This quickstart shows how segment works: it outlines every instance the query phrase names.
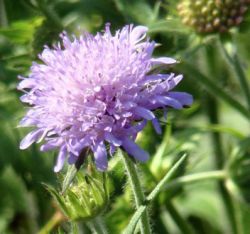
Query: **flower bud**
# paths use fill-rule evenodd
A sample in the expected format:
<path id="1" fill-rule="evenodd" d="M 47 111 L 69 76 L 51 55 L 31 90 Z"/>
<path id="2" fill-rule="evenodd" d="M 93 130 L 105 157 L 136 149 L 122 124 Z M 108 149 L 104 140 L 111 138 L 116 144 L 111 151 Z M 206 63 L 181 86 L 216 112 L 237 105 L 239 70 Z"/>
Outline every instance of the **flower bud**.
<path id="1" fill-rule="evenodd" d="M 203 34 L 214 33 L 219 32 L 220 33 L 228 31 L 231 27 L 240 25 L 239 24 L 243 21 L 244 17 L 249 5 L 250 1 L 248 0 L 181 0 L 178 6 L 178 11 L 183 23 L 193 28 L 198 32 Z"/>
<path id="2" fill-rule="evenodd" d="M 87 220 L 92 219 L 97 216 L 100 215 L 107 205 L 109 198 L 107 190 L 107 180 L 106 175 L 107 174 L 95 171 L 94 177 L 93 175 L 84 175 L 83 172 L 79 171 L 76 176 L 75 180 L 73 182 L 65 192 L 64 194 L 57 191 L 52 187 L 47 185 L 46 186 L 48 190 L 52 195 L 67 218 L 71 220 Z"/>

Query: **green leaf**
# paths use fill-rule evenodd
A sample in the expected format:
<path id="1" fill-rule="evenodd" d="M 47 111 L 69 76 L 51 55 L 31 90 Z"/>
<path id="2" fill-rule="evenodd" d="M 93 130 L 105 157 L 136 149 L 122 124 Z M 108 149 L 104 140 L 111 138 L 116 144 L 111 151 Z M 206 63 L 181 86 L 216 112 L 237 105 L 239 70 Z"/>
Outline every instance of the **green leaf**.
<path id="1" fill-rule="evenodd" d="M 176 32 L 181 33 L 187 33 L 189 32 L 188 28 L 183 25 L 179 19 L 178 19 L 168 18 L 170 19 L 160 20 L 159 20 L 148 25 L 149 29 L 149 33 L 169 32 L 172 33 Z"/>
<path id="2" fill-rule="evenodd" d="M 155 9 L 152 9 L 152 8 L 146 0 L 139 0 L 135 1 L 129 0 L 114 0 L 115 3 L 117 8 L 120 12 L 127 20 L 127 21 L 134 22 L 135 22 L 146 25 L 156 18 L 155 14 L 157 13 L 157 6 L 155 6 Z"/>
<path id="3" fill-rule="evenodd" d="M 21 44 L 30 42 L 33 36 L 34 31 L 37 26 L 41 24 L 42 20 L 41 16 L 36 18 L 31 19 L 33 20 L 24 20 L 16 21 L 9 26 L 11 27 L 4 28 L 0 28 L 0 35 L 2 35 L 8 38 L 10 41 L 14 43 Z"/>
<path id="4" fill-rule="evenodd" d="M 134 214 L 125 230 L 124 229 L 123 234 L 133 234 L 135 230 L 137 224 L 145 210 L 147 206 L 145 205 L 141 206 L 140 206 Z"/>
<path id="5" fill-rule="evenodd" d="M 175 175 L 185 162 L 187 158 L 187 154 L 184 154 L 173 166 L 167 173 L 163 178 L 156 186 L 150 194 L 148 195 L 147 200 L 149 202 L 153 200 L 164 187 L 167 182 Z"/>

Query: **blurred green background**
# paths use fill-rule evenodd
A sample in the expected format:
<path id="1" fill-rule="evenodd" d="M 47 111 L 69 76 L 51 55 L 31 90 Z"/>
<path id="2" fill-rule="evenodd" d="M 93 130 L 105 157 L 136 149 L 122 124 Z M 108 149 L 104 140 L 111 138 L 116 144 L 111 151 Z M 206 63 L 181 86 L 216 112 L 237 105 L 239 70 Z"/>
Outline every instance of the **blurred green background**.
<path id="1" fill-rule="evenodd" d="M 232 203 L 234 208 L 229 215 L 218 184 L 213 181 L 204 181 L 186 186 L 180 189 L 169 192 L 162 192 L 151 206 L 152 226 L 154 233 L 185 233 L 176 222 L 176 212 L 188 221 L 197 233 L 223 233 L 227 234 L 234 233 L 250 234 L 250 210 L 249 206 L 250 170 L 248 156 L 250 156 L 250 141 L 248 137 L 250 132 L 249 118 L 243 115 L 215 91 L 211 90 L 196 71 L 202 73 L 243 106 L 247 106 L 237 76 L 223 54 L 217 35 L 203 37 L 182 25 L 176 9 L 177 1 L 126 0 L 0 0 L 0 196 L 0 233 L 15 233 L 30 234 L 37 233 L 51 218 L 58 209 L 41 182 L 57 186 L 57 176 L 53 171 L 54 153 L 40 153 L 36 145 L 25 151 L 19 150 L 19 142 L 29 129 L 18 129 L 18 123 L 27 109 L 19 100 L 21 93 L 16 90 L 19 75 L 28 75 L 32 61 L 37 60 L 37 54 L 41 52 L 44 45 L 51 45 L 59 40 L 59 33 L 64 30 L 78 35 L 83 31 L 96 32 L 102 30 L 106 22 L 110 22 L 113 32 L 128 23 L 149 26 L 149 36 L 162 45 L 156 49 L 156 55 L 173 56 L 182 62 L 172 71 L 184 74 L 184 79 L 177 89 L 192 93 L 195 101 L 191 108 L 180 111 L 169 110 L 167 123 L 162 118 L 162 125 L 165 133 L 161 136 L 157 136 L 150 125 L 138 137 L 138 143 L 152 155 L 150 161 L 141 166 L 141 175 L 146 194 L 150 191 L 169 169 L 182 152 L 189 152 L 188 160 L 178 176 L 211 170 L 232 167 L 233 186 L 226 186 L 230 199 L 226 202 Z M 110 233 L 120 233 L 129 221 L 134 209 L 130 192 L 125 183 L 125 175 L 119 158 L 112 158 L 109 166 L 111 197 L 110 204 L 105 215 L 105 219 Z M 246 20 L 243 28 L 232 32 L 233 42 L 228 43 L 238 48 L 237 52 L 249 84 L 250 70 L 250 27 Z M 216 147 L 219 140 L 225 158 L 222 164 L 218 163 Z M 230 216 L 235 216 L 240 230 L 233 230 Z M 61 226 L 62 233 L 69 232 L 68 223 L 64 222 Z M 82 233 L 89 233 L 88 229 L 82 224 Z M 181 65 L 187 62 L 191 67 Z M 56 233 L 56 227 L 52 232 Z"/>

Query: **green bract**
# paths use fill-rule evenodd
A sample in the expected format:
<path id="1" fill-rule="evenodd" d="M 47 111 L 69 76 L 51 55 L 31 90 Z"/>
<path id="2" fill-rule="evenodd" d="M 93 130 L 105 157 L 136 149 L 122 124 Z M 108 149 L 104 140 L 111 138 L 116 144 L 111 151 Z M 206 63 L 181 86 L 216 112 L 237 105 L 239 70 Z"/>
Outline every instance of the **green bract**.
<path id="1" fill-rule="evenodd" d="M 100 215 L 105 208 L 108 203 L 109 198 L 106 186 L 107 184 L 106 178 L 106 174 L 96 176 L 84 175 L 80 170 L 76 176 L 75 180 L 68 188 L 63 194 L 59 192 L 52 187 L 47 185 L 46 186 L 48 190 L 52 195 L 55 199 L 63 212 L 70 220 L 88 220 L 92 219 L 97 216 Z"/>

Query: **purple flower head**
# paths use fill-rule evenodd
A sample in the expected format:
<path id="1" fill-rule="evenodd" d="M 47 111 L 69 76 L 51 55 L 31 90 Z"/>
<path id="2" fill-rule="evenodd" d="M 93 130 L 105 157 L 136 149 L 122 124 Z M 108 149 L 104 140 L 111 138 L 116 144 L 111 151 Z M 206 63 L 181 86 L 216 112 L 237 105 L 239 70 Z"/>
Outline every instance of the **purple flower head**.
<path id="1" fill-rule="evenodd" d="M 170 91 L 182 80 L 182 75 L 153 73 L 154 69 L 175 64 L 177 60 L 167 57 L 153 58 L 152 54 L 156 45 L 154 41 L 150 41 L 146 36 L 147 28 L 143 26 L 134 27 L 130 25 L 126 26 L 112 35 L 108 23 L 103 33 L 98 33 L 94 36 L 86 33 L 78 38 L 73 37 L 72 41 L 65 32 L 61 35 L 62 43 L 51 49 L 46 46 L 39 56 L 43 63 L 33 63 L 30 74 L 27 78 L 20 77 L 21 81 L 17 87 L 25 93 L 20 100 L 30 105 L 30 109 L 20 123 L 22 127 L 33 126 L 34 130 L 23 139 L 20 145 L 20 149 L 27 149 L 32 143 L 44 141 L 40 148 L 41 152 L 59 148 L 58 158 L 54 169 L 55 173 L 61 170 L 66 159 L 70 164 L 75 163 L 81 153 L 87 149 L 93 152 L 97 169 L 102 170 L 107 170 L 107 156 L 106 143 L 110 146 L 109 154 L 113 154 L 117 147 L 122 147 L 128 154 L 141 161 L 146 161 L 149 157 L 147 152 L 140 148 L 135 142 L 136 135 L 143 129 L 147 122 L 151 121 L 156 131 L 161 134 L 161 127 L 153 112 L 157 108 L 171 108 L 179 109 L 192 104 L 192 96 L 186 93 Z"/>

